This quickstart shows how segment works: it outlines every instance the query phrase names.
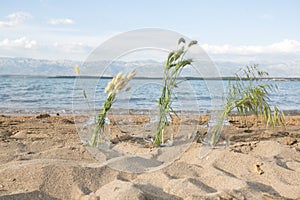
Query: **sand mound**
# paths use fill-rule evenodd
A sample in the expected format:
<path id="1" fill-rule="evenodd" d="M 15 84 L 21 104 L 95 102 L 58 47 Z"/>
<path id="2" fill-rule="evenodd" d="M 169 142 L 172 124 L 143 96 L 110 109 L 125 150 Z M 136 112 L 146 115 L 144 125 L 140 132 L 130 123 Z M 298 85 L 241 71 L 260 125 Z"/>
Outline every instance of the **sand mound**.
<path id="1" fill-rule="evenodd" d="M 161 199 L 295 199 L 300 198 L 300 155 L 299 151 L 300 129 L 298 125 L 290 125 L 285 132 L 278 130 L 266 132 L 254 128 L 252 133 L 245 133 L 243 129 L 232 127 L 232 142 L 230 146 L 225 148 L 212 150 L 205 158 L 199 160 L 200 150 L 204 148 L 201 143 L 194 142 L 182 156 L 165 168 L 152 172 L 137 174 L 118 171 L 102 164 L 92 157 L 83 147 L 72 123 L 61 123 L 62 117 L 50 117 L 39 119 L 27 117 L 1 117 L 0 137 L 0 199 L 51 199 Z M 72 119 L 66 116 L 67 121 Z"/>

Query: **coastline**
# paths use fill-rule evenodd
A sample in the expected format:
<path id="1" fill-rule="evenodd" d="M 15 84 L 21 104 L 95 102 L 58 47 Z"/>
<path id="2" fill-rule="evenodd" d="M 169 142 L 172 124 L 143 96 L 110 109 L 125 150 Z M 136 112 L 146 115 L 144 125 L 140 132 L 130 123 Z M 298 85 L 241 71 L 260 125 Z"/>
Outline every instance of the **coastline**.
<path id="1" fill-rule="evenodd" d="M 34 110 L 22 110 L 18 109 L 14 110 L 0 109 L 0 115 L 11 116 L 36 116 L 40 114 L 48 114 L 51 116 L 72 116 L 89 115 L 89 113 L 96 113 L 100 110 L 94 110 L 90 111 L 86 110 L 59 110 L 47 109 L 42 110 L 38 109 Z M 134 114 L 141 115 L 145 115 L 154 114 L 158 111 L 154 110 L 146 109 L 116 109 L 112 108 L 110 112 L 113 115 L 136 115 Z M 210 110 L 201 110 L 197 111 L 189 110 L 176 110 L 176 112 L 180 113 L 183 115 L 188 115 L 199 116 L 208 115 L 212 112 L 214 111 Z M 300 110 L 283 110 L 285 116 L 300 116 Z M 232 116 L 236 116 L 238 115 L 235 111 L 230 115 Z"/>
<path id="2" fill-rule="evenodd" d="M 202 116 L 189 121 L 181 121 L 187 130 L 193 123 L 198 125 L 196 138 L 189 148 L 175 161 L 169 165 L 159 170 L 151 172 L 138 174 L 119 171 L 106 166 L 90 155 L 81 142 L 74 123 L 73 115 L 62 116 L 56 116 L 55 113 L 43 116 L 39 114 L 30 116 L 18 115 L 0 115 L 0 199 L 90 199 L 98 197 L 108 199 L 157 199 L 194 199 L 213 198 L 260 199 L 295 199 L 300 198 L 299 186 L 300 172 L 300 116 L 293 112 L 287 115 L 287 124 L 286 129 L 280 128 L 266 128 L 261 124 L 255 124 L 253 116 L 249 118 L 253 125 L 249 131 L 238 122 L 238 117 L 234 116 L 230 117 L 231 125 L 227 130 L 230 136 L 230 145 L 225 148 L 215 149 L 205 158 L 199 160 L 199 152 L 204 147 L 201 141 L 207 130 L 205 127 L 208 117 Z M 111 125 L 112 135 L 121 134 L 113 122 Z M 119 142 L 126 147 L 126 140 Z M 129 117 L 120 115 L 120 119 Z"/>

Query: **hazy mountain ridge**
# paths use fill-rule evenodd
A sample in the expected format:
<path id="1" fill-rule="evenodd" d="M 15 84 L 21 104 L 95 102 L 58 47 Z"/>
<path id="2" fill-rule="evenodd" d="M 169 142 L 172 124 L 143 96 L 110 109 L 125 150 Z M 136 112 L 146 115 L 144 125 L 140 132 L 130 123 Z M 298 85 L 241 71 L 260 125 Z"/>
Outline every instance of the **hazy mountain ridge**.
<path id="1" fill-rule="evenodd" d="M 82 64 L 81 62 L 69 60 L 48 60 L 42 59 L 22 58 L 18 58 L 0 57 L 0 75 L 17 75 L 40 76 L 74 76 L 75 74 L 74 68 L 77 64 L 79 66 L 81 71 L 81 75 L 92 76 L 111 76 L 119 72 L 124 70 L 124 66 L 128 70 L 139 68 L 139 75 L 152 76 L 157 76 L 157 70 L 152 70 L 155 68 L 159 69 L 164 64 L 153 60 L 137 61 L 131 61 L 127 62 L 123 61 L 116 61 L 111 63 L 107 61 L 100 61 L 86 62 Z"/>
<path id="2" fill-rule="evenodd" d="M 0 57 L 0 75 L 17 75 L 40 76 L 45 76 L 49 77 L 58 76 L 72 76 L 76 75 L 74 69 L 77 64 L 81 70 L 81 75 L 86 76 L 113 76 L 120 71 L 124 71 L 124 67 L 128 70 L 137 69 L 137 77 L 160 77 L 162 73 L 161 69 L 164 65 L 163 62 L 159 62 L 154 60 L 122 61 L 116 61 L 112 62 L 104 61 L 95 61 L 82 63 L 78 61 L 66 60 L 49 60 L 43 59 L 21 58 Z M 271 77 L 297 78 L 300 77 L 300 65 L 298 62 L 286 63 L 282 63 L 275 61 L 266 60 L 259 63 L 261 68 L 262 69 L 268 71 Z M 222 60 L 214 62 L 218 68 L 220 73 L 220 77 L 232 77 L 234 74 L 240 67 L 257 63 L 258 62 L 252 62 L 246 63 Z M 202 77 L 191 67 L 187 67 L 184 71 L 184 76 L 191 77 Z"/>
<path id="3" fill-rule="evenodd" d="M 11 58 L 4 57 L 0 58 L 0 74 L 19 75 L 32 75 L 36 76 L 39 75 L 43 76 L 56 75 L 73 75 L 74 73 L 74 67 L 76 63 L 75 61 L 64 60 L 60 61 L 47 60 L 41 59 L 42 60 L 37 59 L 27 58 Z"/>

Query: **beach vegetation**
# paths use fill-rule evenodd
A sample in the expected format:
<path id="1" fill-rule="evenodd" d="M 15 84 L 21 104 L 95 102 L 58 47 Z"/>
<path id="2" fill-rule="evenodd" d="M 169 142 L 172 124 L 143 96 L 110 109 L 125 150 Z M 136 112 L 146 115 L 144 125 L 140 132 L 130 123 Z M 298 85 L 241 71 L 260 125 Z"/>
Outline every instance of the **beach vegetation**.
<path id="1" fill-rule="evenodd" d="M 270 92 L 277 89 L 276 85 L 266 81 L 264 83 L 262 80 L 269 76 L 268 72 L 264 71 L 258 69 L 258 64 L 242 68 L 235 74 L 235 78 L 233 80 L 229 80 L 228 91 L 225 104 L 225 107 L 221 117 L 217 124 L 211 139 L 211 145 L 215 144 L 219 134 L 221 132 L 224 121 L 230 113 L 236 112 L 239 116 L 243 117 L 243 122 L 247 125 L 247 116 L 251 114 L 256 116 L 257 120 L 259 118 L 268 126 L 272 126 L 273 128 L 278 125 L 285 126 L 285 118 L 284 113 L 275 105 L 271 105 Z"/>
<path id="2" fill-rule="evenodd" d="M 158 100 L 158 123 L 156 128 L 156 132 L 154 140 L 154 143 L 159 146 L 164 146 L 165 143 L 164 138 L 165 128 L 170 125 L 171 121 L 171 113 L 178 117 L 177 114 L 172 107 L 172 104 L 176 97 L 174 93 L 174 89 L 178 86 L 179 82 L 176 80 L 184 68 L 192 63 L 192 59 L 185 58 L 185 56 L 190 47 L 198 43 L 195 41 L 190 41 L 187 45 L 184 38 L 180 38 L 178 41 L 177 50 L 173 50 L 169 53 L 165 62 L 163 74 L 163 78 L 161 94 Z"/>
<path id="3" fill-rule="evenodd" d="M 104 91 L 106 95 L 106 96 L 103 107 L 98 114 L 96 118 L 96 125 L 94 130 L 89 144 L 93 147 L 96 147 L 98 143 L 98 138 L 99 136 L 103 131 L 107 115 L 108 112 L 111 108 L 116 99 L 117 94 L 124 89 L 131 79 L 136 75 L 136 72 L 137 71 L 133 70 L 126 74 L 118 73 L 107 85 Z M 131 87 L 128 87 L 124 90 L 128 91 Z M 109 138 L 105 138 L 106 141 L 109 141 Z"/>

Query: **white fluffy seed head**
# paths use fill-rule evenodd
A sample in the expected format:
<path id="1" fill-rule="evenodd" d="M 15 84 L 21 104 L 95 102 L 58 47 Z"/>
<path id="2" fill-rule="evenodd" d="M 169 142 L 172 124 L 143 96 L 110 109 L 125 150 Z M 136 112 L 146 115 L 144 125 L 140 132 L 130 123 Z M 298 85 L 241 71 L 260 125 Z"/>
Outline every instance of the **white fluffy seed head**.
<path id="1" fill-rule="evenodd" d="M 128 80 L 126 79 L 122 79 L 115 87 L 115 88 L 117 91 L 118 92 L 119 92 L 125 87 L 128 82 Z"/>
<path id="2" fill-rule="evenodd" d="M 106 93 L 112 92 L 113 91 L 117 93 L 121 91 L 128 83 L 136 74 L 136 72 L 137 71 L 133 70 L 128 73 L 123 75 L 121 72 L 116 75 L 108 84 L 104 91 Z"/>
<path id="3" fill-rule="evenodd" d="M 129 72 L 126 77 L 128 80 L 128 81 L 132 79 L 136 74 L 136 70 L 133 70 Z"/>
<path id="4" fill-rule="evenodd" d="M 113 82 L 116 86 L 117 85 L 119 81 L 120 81 L 122 77 L 122 73 L 120 72 L 114 77 Z"/>
<path id="5" fill-rule="evenodd" d="M 108 93 L 114 89 L 114 85 L 113 81 L 112 81 L 108 83 L 107 86 L 104 91 L 106 93 Z"/>

